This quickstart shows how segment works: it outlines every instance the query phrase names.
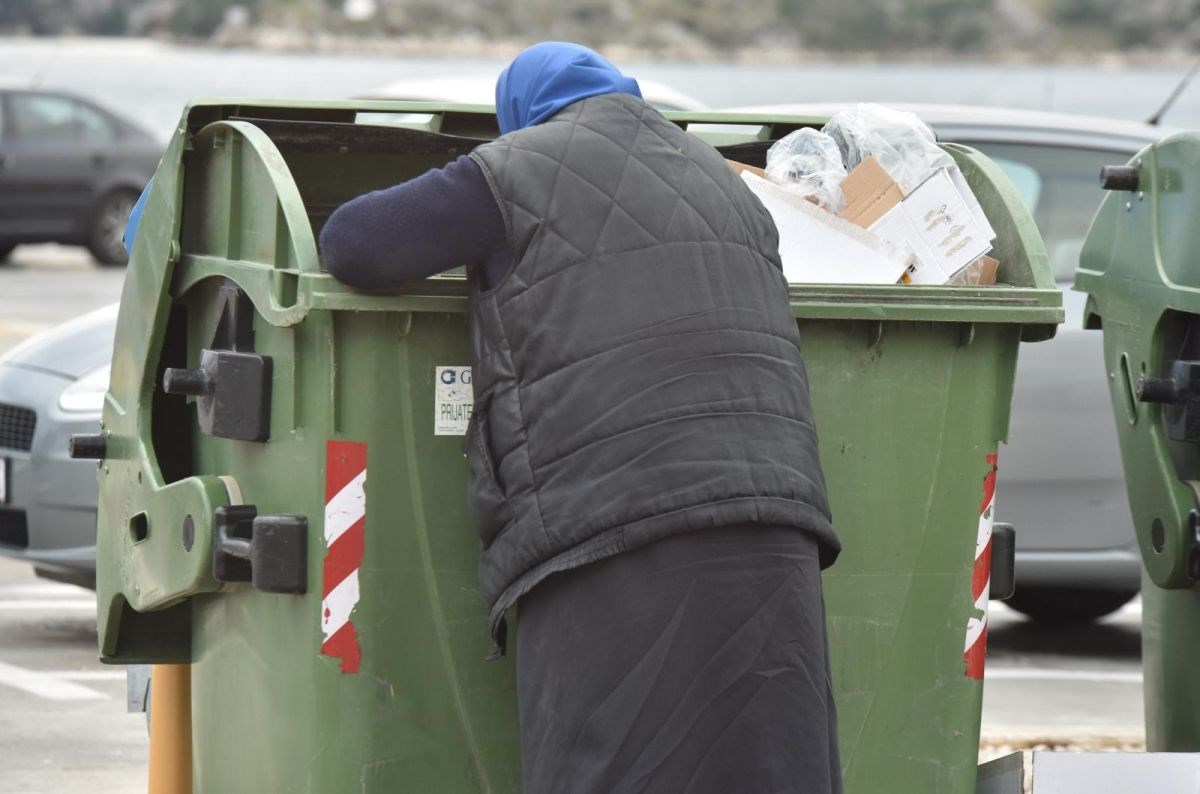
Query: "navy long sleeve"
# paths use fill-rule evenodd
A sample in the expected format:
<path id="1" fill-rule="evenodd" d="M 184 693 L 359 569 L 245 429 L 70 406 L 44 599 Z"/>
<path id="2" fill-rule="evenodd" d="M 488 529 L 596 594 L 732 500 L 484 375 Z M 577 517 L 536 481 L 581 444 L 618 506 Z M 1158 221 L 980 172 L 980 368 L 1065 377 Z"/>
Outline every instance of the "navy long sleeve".
<path id="1" fill-rule="evenodd" d="M 503 218 L 488 184 L 477 163 L 463 155 L 445 166 L 387 189 L 367 193 L 343 204 L 329 217 L 320 234 L 320 248 L 326 270 L 337 279 L 355 287 L 375 291 L 394 289 L 403 284 L 462 266 L 475 269 L 485 280 L 484 288 L 498 283 L 511 267 L 513 258 Z"/>

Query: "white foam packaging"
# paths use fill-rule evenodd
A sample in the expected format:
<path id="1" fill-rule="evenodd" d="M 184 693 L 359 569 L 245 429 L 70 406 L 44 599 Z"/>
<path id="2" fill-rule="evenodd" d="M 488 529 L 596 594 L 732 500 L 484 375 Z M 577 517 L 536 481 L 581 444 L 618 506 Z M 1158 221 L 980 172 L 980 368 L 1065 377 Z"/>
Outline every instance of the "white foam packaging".
<path id="1" fill-rule="evenodd" d="M 779 233 L 779 249 L 786 278 L 791 283 L 889 284 L 895 284 L 914 262 L 912 254 L 878 236 L 824 210 L 808 201 L 749 171 L 743 171 L 740 176 L 771 214 Z"/>

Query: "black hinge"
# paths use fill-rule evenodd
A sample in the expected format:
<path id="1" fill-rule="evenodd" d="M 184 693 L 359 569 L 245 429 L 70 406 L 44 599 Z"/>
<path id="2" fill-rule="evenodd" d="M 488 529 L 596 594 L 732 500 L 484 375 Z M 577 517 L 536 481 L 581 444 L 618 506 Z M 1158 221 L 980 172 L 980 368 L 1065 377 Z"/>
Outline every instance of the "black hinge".
<path id="1" fill-rule="evenodd" d="M 246 293 L 231 282 L 220 288 L 220 318 L 210 347 L 202 350 L 198 369 L 167 368 L 164 372 L 162 388 L 168 394 L 193 396 L 197 398 L 198 418 L 201 431 L 209 435 L 231 439 L 264 442 L 270 438 L 270 408 L 272 373 L 272 359 L 254 352 L 253 317 L 255 308 Z"/>

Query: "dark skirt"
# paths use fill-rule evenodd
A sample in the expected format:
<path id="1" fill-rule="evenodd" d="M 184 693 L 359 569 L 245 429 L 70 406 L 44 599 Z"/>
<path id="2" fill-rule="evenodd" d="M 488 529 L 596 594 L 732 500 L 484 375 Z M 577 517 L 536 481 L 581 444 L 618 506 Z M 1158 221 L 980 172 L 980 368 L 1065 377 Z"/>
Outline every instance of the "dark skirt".
<path id="1" fill-rule="evenodd" d="M 525 794 L 792 794 L 838 794 L 841 784 L 817 543 L 809 534 L 785 528 L 733 527 L 686 534 L 546 579 L 520 600 L 517 625 L 517 667 Z"/>

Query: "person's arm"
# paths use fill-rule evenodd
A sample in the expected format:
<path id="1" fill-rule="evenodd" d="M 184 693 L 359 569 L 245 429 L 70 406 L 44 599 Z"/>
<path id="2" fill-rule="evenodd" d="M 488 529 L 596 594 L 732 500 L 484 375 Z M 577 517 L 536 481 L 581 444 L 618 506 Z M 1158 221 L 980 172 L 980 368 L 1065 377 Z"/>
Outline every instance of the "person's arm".
<path id="1" fill-rule="evenodd" d="M 320 248 L 326 270 L 337 279 L 352 286 L 373 291 L 386 290 L 460 266 L 479 268 L 485 279 L 492 282 L 502 276 L 512 258 L 501 213 L 479 166 L 465 155 L 444 166 L 390 188 L 365 194 L 343 204 L 329 217 L 320 234 Z"/>

